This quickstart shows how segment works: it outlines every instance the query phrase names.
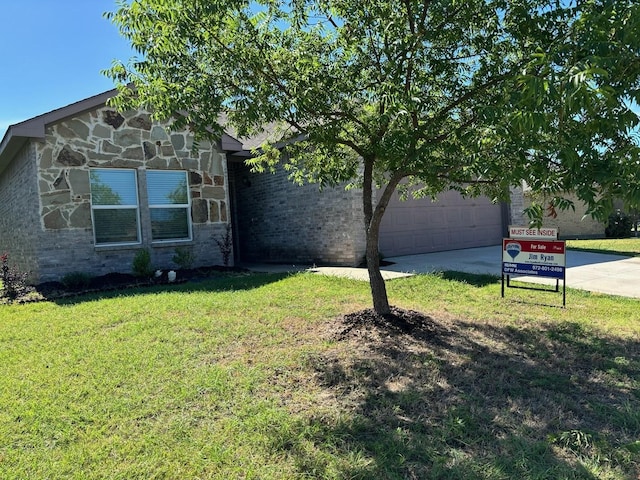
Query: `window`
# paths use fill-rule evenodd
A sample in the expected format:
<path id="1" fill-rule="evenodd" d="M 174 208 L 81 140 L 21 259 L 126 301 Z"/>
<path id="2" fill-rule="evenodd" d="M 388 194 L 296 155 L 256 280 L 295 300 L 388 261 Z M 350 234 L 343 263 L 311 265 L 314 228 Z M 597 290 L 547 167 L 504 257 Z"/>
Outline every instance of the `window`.
<path id="1" fill-rule="evenodd" d="M 91 204 L 92 219 L 94 227 L 95 241 L 97 245 L 107 244 L 140 243 L 140 229 L 136 172 L 132 170 L 110 169 L 92 169 L 90 172 Z"/>
<path id="2" fill-rule="evenodd" d="M 151 170 L 146 173 L 147 189 L 153 241 L 164 241 L 191 240 L 190 203 L 187 176 L 185 171 L 163 171 Z"/>
<path id="3" fill-rule="evenodd" d="M 141 214 L 144 225 L 151 225 L 151 241 L 158 242 L 191 240 L 192 236 L 188 182 L 187 172 L 150 170 L 141 173 L 146 180 L 147 190 L 147 203 L 143 199 L 141 205 L 138 200 L 137 171 L 132 169 L 98 168 L 90 170 L 91 207 L 96 245 L 141 244 Z"/>

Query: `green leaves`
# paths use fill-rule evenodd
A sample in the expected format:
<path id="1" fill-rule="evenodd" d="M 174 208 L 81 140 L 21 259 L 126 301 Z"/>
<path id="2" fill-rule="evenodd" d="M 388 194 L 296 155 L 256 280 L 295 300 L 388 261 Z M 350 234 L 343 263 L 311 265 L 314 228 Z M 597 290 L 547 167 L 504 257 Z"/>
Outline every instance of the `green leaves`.
<path id="1" fill-rule="evenodd" d="M 640 10 L 636 1 L 551 2 L 539 0 L 444 2 L 357 0 L 230 1 L 226 0 L 137 0 L 119 3 L 117 11 L 107 15 L 142 56 L 128 64 L 116 63 L 106 73 L 118 83 L 121 93 L 113 102 L 121 109 L 144 105 L 152 107 L 156 116 L 169 118 L 176 112 L 187 112 L 179 121 L 192 126 L 201 137 L 222 131 L 218 115 L 225 112 L 240 136 L 252 135 L 274 121 L 288 126 L 272 144 L 298 136 L 306 141 L 288 145 L 284 160 L 296 181 L 317 181 L 323 184 L 362 180 L 361 169 L 369 161 L 377 180 L 400 174 L 423 182 L 430 195 L 449 188 L 493 195 L 525 180 L 533 189 L 561 199 L 563 192 L 574 191 L 595 213 L 602 212 L 614 196 L 638 204 L 638 116 L 628 109 L 631 101 L 640 97 Z M 266 147 L 252 165 L 273 165 L 279 155 Z"/>

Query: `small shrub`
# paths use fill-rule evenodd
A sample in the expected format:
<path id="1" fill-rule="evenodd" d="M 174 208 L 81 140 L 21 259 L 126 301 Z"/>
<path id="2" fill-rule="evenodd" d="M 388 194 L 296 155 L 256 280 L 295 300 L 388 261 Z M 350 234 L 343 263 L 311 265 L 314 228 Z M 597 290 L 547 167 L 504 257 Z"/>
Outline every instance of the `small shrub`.
<path id="1" fill-rule="evenodd" d="M 191 250 L 183 247 L 175 248 L 175 253 L 172 260 L 176 265 L 182 269 L 190 269 L 193 265 L 195 259 L 193 254 Z"/>
<path id="2" fill-rule="evenodd" d="M 143 278 L 149 278 L 154 275 L 154 270 L 151 264 L 151 258 L 149 250 L 145 248 L 138 250 L 135 255 L 133 261 L 132 269 L 135 276 Z"/>
<path id="3" fill-rule="evenodd" d="M 84 272 L 71 272 L 63 276 L 61 282 L 67 289 L 74 290 L 79 290 L 88 288 L 90 284 L 92 277 L 88 274 Z"/>
<path id="4" fill-rule="evenodd" d="M 223 258 L 223 264 L 225 267 L 229 266 L 230 257 L 233 250 L 232 235 L 232 228 L 230 223 L 227 223 L 226 226 L 225 233 L 219 237 L 214 237 L 214 239 L 219 248 Z"/>
<path id="5" fill-rule="evenodd" d="M 627 238 L 631 237 L 631 231 L 633 222 L 630 216 L 619 210 L 608 217 L 608 224 L 605 230 L 605 236 L 608 238 Z"/>
<path id="6" fill-rule="evenodd" d="M 4 254 L 0 255 L 0 260 L 1 264 L 0 269 L 0 279 L 2 284 L 0 288 L 0 293 L 11 301 L 16 299 L 26 293 L 27 289 L 26 281 L 28 274 L 20 272 L 16 267 L 9 267 L 9 261 L 8 254 Z"/>

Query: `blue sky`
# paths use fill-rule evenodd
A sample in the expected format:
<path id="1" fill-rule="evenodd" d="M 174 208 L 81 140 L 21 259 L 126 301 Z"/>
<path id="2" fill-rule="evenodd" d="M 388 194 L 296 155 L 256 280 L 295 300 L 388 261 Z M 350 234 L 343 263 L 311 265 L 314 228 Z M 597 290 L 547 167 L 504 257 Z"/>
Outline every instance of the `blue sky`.
<path id="1" fill-rule="evenodd" d="M 103 13 L 117 9 L 116 0 L 0 0 L 0 48 L 3 56 L 0 65 L 0 141 L 8 126 L 114 88 L 112 81 L 101 74 L 101 70 L 109 68 L 115 59 L 126 61 L 134 55 L 128 44 L 119 34 L 115 26 L 103 17 Z M 636 105 L 634 109 L 637 113 L 640 109 Z"/>
<path id="2" fill-rule="evenodd" d="M 0 66 L 0 140 L 8 126 L 113 88 L 113 82 L 99 72 L 110 67 L 114 59 L 127 60 L 134 55 L 127 43 L 119 34 L 115 26 L 103 17 L 103 12 L 116 10 L 116 0 L 0 0 L 0 48 L 2 52 L 2 62 Z"/>

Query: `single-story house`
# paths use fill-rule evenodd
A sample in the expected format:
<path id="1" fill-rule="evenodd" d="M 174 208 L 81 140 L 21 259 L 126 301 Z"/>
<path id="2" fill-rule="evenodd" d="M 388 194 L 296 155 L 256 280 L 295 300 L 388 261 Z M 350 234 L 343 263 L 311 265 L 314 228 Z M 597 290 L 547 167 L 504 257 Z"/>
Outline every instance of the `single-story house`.
<path id="1" fill-rule="evenodd" d="M 341 188 L 319 190 L 316 185 L 298 186 L 290 183 L 284 170 L 274 173 L 252 173 L 244 161 L 261 139 L 241 140 L 226 132 L 218 142 L 199 142 L 194 150 L 193 135 L 188 131 L 170 131 L 165 123 L 152 120 L 148 111 L 119 113 L 105 103 L 117 92 L 112 90 L 10 126 L 0 143 L 0 250 L 35 282 L 55 280 L 75 271 L 98 275 L 114 272 L 130 272 L 136 251 L 149 248 L 155 268 L 176 268 L 172 260 L 178 247 L 191 252 L 195 266 L 222 265 L 222 255 L 214 239 L 223 236 L 230 222 L 233 234 L 233 263 L 274 262 L 356 265 L 363 260 L 365 248 L 360 192 Z M 486 198 L 463 199 L 457 192 L 446 192 L 435 203 L 427 199 L 400 202 L 394 197 L 381 225 L 380 252 L 389 256 L 498 244 L 513 218 L 507 205 L 493 204 Z M 516 198 L 510 209 L 522 207 Z"/>

